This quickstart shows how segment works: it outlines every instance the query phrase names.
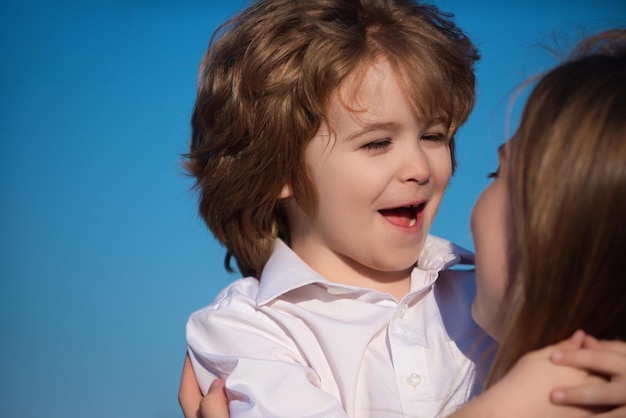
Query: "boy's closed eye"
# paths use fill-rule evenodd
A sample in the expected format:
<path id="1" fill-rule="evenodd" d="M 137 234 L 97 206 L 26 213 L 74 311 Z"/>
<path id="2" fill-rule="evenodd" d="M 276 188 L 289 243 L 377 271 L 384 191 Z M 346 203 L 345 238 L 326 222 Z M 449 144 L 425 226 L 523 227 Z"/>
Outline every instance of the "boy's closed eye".
<path id="1" fill-rule="evenodd" d="M 447 139 L 446 135 L 445 135 L 441 133 L 429 133 L 421 136 L 421 140 L 439 142 L 444 141 Z"/>
<path id="2" fill-rule="evenodd" d="M 364 149 L 369 150 L 382 150 L 386 148 L 390 145 L 391 145 L 391 140 L 387 139 L 380 139 L 382 140 L 378 140 L 370 142 L 364 145 L 363 146 Z"/>

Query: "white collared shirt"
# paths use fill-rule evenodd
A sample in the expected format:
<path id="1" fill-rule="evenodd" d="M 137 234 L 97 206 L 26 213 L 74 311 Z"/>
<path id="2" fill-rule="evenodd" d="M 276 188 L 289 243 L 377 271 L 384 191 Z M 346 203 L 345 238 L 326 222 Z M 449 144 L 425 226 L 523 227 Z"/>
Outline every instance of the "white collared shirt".
<path id="1" fill-rule="evenodd" d="M 485 346 L 493 343 L 472 320 L 470 310 L 474 289 L 473 272 L 447 269 L 465 259 L 473 261 L 472 254 L 440 238 L 429 235 L 417 267 L 412 271 L 410 292 L 399 302 L 389 294 L 330 282 L 315 272 L 280 240 L 276 242 L 273 253 L 262 273 L 261 280 L 246 278 L 235 281 L 220 293 L 214 303 L 192 314 L 187 325 L 187 339 L 192 365 L 204 393 L 215 376 L 225 378 L 232 418 L 245 417 L 444 417 L 479 391 L 478 369 L 470 358 L 483 363 L 480 370 L 486 370 Z"/>

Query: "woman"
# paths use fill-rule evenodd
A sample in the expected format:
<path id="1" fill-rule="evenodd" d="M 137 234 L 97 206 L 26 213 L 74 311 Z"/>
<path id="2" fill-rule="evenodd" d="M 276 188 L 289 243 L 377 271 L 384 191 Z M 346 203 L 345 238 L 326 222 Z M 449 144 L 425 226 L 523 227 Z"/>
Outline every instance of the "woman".
<path id="1" fill-rule="evenodd" d="M 574 50 L 569 60 L 546 74 L 535 87 L 525 107 L 518 132 L 500 150 L 500 166 L 493 184 L 486 189 L 477 202 L 472 217 L 472 227 L 477 259 L 476 263 L 478 291 L 473 310 L 476 321 L 501 343 L 488 381 L 497 390 L 498 383 L 526 353 L 562 340 L 579 328 L 601 339 L 626 340 L 626 281 L 622 263 L 626 251 L 626 30 L 612 30 L 587 39 Z M 571 379 L 556 384 L 571 383 Z M 557 410 L 548 416 L 557 416 Z"/>

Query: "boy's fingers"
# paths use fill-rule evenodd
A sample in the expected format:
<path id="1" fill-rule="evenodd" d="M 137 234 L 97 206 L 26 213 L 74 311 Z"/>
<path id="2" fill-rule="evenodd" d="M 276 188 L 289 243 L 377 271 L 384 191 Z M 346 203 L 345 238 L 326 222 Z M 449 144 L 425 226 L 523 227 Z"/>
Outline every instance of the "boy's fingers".
<path id="1" fill-rule="evenodd" d="M 587 336 L 585 332 L 579 329 L 575 331 L 573 335 L 569 338 L 569 341 L 573 344 L 577 346 L 581 346 Z"/>
<path id="2" fill-rule="evenodd" d="M 558 350 L 552 353 L 551 360 L 555 363 L 593 371 L 604 374 L 614 376 L 626 376 L 626 356 L 612 351 L 591 349 L 567 351 L 569 350 Z"/>
<path id="3" fill-rule="evenodd" d="M 612 385 L 608 384 L 598 384 L 587 386 L 582 386 L 567 388 L 561 388 L 553 390 L 550 395 L 551 401 L 556 404 L 597 406 L 601 405 L 610 406 L 623 405 L 624 399 L 623 389 L 616 385 Z"/>
<path id="4" fill-rule="evenodd" d="M 626 355 L 626 342 L 621 341 L 609 340 L 598 340 L 590 336 L 586 336 L 583 342 L 583 347 L 585 348 L 602 349 L 612 351 L 619 354 Z"/>
<path id="5" fill-rule="evenodd" d="M 555 344 L 553 347 L 559 350 L 573 350 L 581 348 L 586 337 L 586 334 L 581 330 L 577 330 L 572 336 Z"/>
<path id="6" fill-rule="evenodd" d="M 599 418 L 622 418 L 626 417 L 626 406 L 621 407 L 613 409 L 614 410 L 607 411 L 605 412 L 592 415 L 592 417 Z"/>

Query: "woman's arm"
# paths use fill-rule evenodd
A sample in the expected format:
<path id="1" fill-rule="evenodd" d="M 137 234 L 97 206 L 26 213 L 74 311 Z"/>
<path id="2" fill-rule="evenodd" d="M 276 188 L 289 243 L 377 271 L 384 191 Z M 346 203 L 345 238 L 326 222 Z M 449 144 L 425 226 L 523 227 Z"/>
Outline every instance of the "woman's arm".
<path id="1" fill-rule="evenodd" d="M 185 418 L 203 418 L 199 410 L 199 405 L 203 399 L 201 391 L 198 383 L 188 354 L 185 357 L 178 397 L 179 403 L 182 409 Z"/>
<path id="2" fill-rule="evenodd" d="M 230 417 L 224 383 L 223 379 L 216 379 L 211 383 L 207 395 L 203 397 L 194 372 L 188 355 L 186 354 L 178 396 L 179 401 L 185 418 L 228 418 Z"/>

